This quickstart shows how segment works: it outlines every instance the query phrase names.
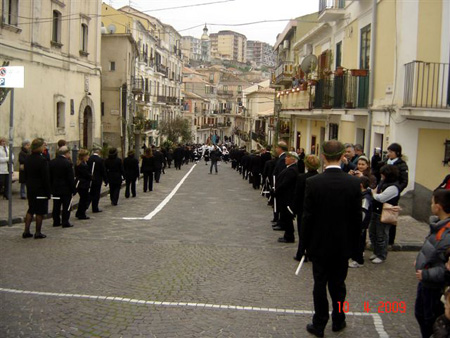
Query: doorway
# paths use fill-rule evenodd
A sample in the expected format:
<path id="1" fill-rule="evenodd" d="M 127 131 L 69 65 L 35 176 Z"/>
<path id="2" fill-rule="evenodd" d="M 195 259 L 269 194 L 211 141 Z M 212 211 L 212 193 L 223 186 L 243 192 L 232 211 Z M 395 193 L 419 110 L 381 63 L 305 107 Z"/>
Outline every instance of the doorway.
<path id="1" fill-rule="evenodd" d="M 88 149 L 92 148 L 92 110 L 90 106 L 89 105 L 85 107 L 83 115 L 83 129 L 82 146 L 83 148 Z"/>

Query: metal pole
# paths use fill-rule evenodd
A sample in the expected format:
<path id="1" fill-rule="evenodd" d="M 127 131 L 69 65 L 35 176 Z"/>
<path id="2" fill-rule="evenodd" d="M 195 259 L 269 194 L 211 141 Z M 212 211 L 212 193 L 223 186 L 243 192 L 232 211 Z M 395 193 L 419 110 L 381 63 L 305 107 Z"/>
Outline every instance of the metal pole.
<path id="1" fill-rule="evenodd" d="M 12 227 L 12 185 L 13 163 L 13 133 L 14 111 L 14 88 L 11 88 L 10 95 L 10 117 L 9 140 L 9 150 L 8 171 L 9 175 L 8 186 L 8 225 Z"/>

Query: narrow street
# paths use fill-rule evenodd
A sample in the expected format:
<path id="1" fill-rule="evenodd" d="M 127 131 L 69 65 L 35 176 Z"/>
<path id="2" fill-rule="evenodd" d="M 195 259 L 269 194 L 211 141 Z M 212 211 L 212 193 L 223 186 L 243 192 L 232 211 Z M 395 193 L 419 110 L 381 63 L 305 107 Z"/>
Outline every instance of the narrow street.
<path id="1" fill-rule="evenodd" d="M 0 337 L 310 337 L 305 328 L 310 321 L 313 309 L 311 264 L 306 262 L 299 276 L 294 275 L 298 263 L 292 259 L 298 245 L 276 243 L 280 233 L 272 231 L 270 224 L 271 212 L 264 198 L 227 165 L 221 163 L 218 175 L 208 175 L 209 168 L 201 161 L 198 165 L 183 166 L 181 171 L 167 170 L 152 192 L 144 194 L 139 184 L 137 198 L 124 199 L 122 189 L 118 207 L 110 206 L 108 196 L 101 200 L 102 213 L 92 215 L 89 221 L 72 220 L 75 226 L 67 229 L 53 228 L 49 219 L 44 221 L 44 233 L 48 236 L 45 240 L 21 239 L 22 225 L 0 228 L 1 245 L 0 264 Z M 350 269 L 347 281 L 348 302 L 347 329 L 338 333 L 331 332 L 331 320 L 324 335 L 330 337 L 419 337 L 419 329 L 414 316 L 416 282 L 412 265 L 416 252 L 391 252 L 385 264 L 379 265 L 366 264 L 362 269 Z M 170 200 L 166 199 L 184 176 L 184 181 Z M 162 209 L 148 217 L 165 198 L 167 202 Z M 406 313 L 400 313 L 393 303 L 406 305 Z M 370 307 L 368 314 L 364 309 L 364 303 Z M 398 313 L 378 313 L 382 310 Z"/>

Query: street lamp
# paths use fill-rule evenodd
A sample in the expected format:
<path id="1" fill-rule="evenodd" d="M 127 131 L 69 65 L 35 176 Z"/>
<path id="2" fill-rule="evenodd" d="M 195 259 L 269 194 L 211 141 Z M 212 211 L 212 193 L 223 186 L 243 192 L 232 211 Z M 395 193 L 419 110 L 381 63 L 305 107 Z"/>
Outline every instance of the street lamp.
<path id="1" fill-rule="evenodd" d="M 273 142 L 274 148 L 278 143 L 279 134 L 280 120 L 280 113 L 282 106 L 282 104 L 279 98 L 280 97 L 276 97 L 274 104 L 274 112 L 276 112 L 277 116 L 276 124 L 275 135 Z"/>

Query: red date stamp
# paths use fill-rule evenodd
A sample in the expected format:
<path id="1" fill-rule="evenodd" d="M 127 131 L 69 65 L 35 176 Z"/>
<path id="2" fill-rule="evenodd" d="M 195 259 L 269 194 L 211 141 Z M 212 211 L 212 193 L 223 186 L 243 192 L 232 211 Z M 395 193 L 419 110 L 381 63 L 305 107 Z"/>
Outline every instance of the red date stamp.
<path id="1" fill-rule="evenodd" d="M 363 306 L 365 312 L 369 312 L 386 313 L 406 313 L 406 303 L 403 301 L 392 301 L 394 302 L 386 301 L 380 301 L 374 306 L 376 307 L 372 307 L 368 301 L 364 301 Z M 337 302 L 339 307 L 338 311 L 341 313 L 346 313 L 350 311 L 350 306 L 348 300 L 343 302 Z"/>

